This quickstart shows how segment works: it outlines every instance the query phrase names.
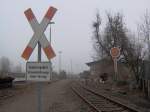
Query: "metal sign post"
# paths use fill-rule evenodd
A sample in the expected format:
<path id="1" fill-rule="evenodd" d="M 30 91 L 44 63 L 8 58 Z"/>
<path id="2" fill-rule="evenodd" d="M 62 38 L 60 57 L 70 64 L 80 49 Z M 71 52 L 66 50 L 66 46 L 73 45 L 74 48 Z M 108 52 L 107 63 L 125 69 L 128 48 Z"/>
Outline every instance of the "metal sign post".
<path id="1" fill-rule="evenodd" d="M 114 63 L 114 70 L 115 74 L 114 77 L 114 81 L 117 81 L 118 73 L 117 60 L 116 58 L 113 59 Z"/>
<path id="2" fill-rule="evenodd" d="M 50 32 L 49 37 L 50 35 L 50 40 L 49 41 L 51 46 L 52 41 L 51 43 L 52 39 L 52 33 L 51 24 L 55 24 L 55 22 L 51 22 L 49 23 L 50 25 Z M 53 71 L 52 64 L 51 60 L 49 60 L 50 64 L 50 77 L 49 81 L 53 80 L 52 79 L 52 75 Z"/>
<path id="3" fill-rule="evenodd" d="M 42 83 L 41 82 L 37 82 L 37 90 L 38 104 L 38 112 L 42 112 Z M 39 42 L 38 43 L 38 62 L 41 62 L 41 46 Z"/>
<path id="4" fill-rule="evenodd" d="M 37 93 L 38 103 L 37 107 L 38 105 L 38 112 L 42 112 L 42 106 L 43 108 L 42 103 L 42 83 L 41 82 L 37 82 Z"/>

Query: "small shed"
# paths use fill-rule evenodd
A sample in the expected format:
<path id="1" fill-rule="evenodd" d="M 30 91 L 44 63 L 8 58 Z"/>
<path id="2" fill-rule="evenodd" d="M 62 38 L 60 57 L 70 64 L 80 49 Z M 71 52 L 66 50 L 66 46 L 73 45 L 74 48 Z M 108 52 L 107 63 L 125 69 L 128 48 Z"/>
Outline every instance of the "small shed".
<path id="1" fill-rule="evenodd" d="M 108 81 L 112 81 L 114 76 L 114 64 L 112 59 L 110 58 L 105 58 L 100 60 L 87 63 L 85 63 L 89 66 L 90 70 L 90 78 L 95 78 L 93 79 L 98 78 L 99 78 L 101 74 L 102 75 L 104 73 L 108 74 Z M 133 78 L 131 74 L 129 69 L 122 63 L 120 62 L 118 62 L 118 74 L 117 79 L 121 81 L 127 81 L 132 78 Z"/>

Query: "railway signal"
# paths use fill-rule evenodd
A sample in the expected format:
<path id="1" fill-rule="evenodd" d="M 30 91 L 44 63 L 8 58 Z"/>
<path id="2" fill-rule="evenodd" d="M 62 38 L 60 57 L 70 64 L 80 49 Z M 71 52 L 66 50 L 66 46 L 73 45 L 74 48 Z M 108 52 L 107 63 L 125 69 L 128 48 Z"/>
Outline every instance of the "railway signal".
<path id="1" fill-rule="evenodd" d="M 114 48 L 111 48 L 110 53 L 113 58 L 116 58 L 120 56 L 120 48 L 116 47 L 112 47 Z"/>
<path id="2" fill-rule="evenodd" d="M 114 71 L 115 73 L 114 80 L 117 80 L 118 73 L 117 60 L 117 59 L 120 55 L 120 48 L 116 47 L 112 47 L 114 48 L 111 48 L 110 53 L 113 59 L 114 65 Z"/>

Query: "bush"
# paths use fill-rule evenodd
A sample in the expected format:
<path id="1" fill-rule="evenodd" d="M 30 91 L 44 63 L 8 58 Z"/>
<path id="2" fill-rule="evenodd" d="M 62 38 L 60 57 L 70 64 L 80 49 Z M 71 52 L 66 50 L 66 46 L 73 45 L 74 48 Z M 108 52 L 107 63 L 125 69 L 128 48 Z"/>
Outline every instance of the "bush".
<path id="1" fill-rule="evenodd" d="M 117 81 L 117 86 L 124 86 L 128 84 L 128 82 L 126 81 Z"/>
<path id="2" fill-rule="evenodd" d="M 12 87 L 12 85 L 14 78 L 10 77 L 2 77 L 4 78 L 0 78 L 0 89 Z"/>

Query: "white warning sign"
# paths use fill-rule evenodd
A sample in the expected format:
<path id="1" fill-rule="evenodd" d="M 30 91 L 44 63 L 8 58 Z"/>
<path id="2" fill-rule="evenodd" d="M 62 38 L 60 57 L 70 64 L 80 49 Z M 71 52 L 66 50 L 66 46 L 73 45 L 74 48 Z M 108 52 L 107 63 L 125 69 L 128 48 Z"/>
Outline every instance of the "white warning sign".
<path id="1" fill-rule="evenodd" d="M 27 62 L 26 66 L 27 80 L 32 81 L 49 81 L 50 79 L 50 69 L 51 65 L 50 67 L 50 62 Z"/>

